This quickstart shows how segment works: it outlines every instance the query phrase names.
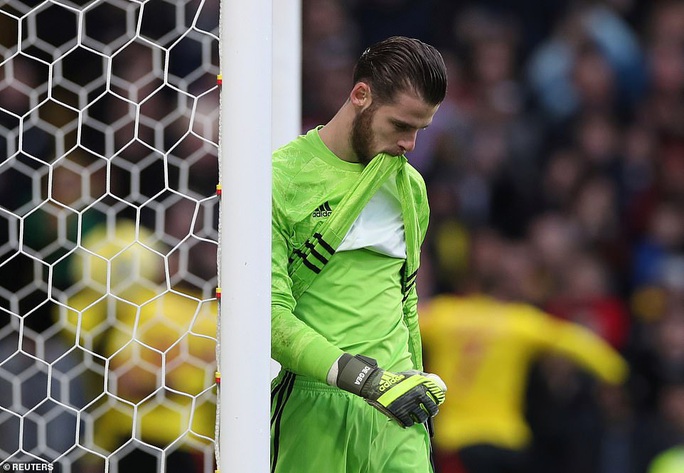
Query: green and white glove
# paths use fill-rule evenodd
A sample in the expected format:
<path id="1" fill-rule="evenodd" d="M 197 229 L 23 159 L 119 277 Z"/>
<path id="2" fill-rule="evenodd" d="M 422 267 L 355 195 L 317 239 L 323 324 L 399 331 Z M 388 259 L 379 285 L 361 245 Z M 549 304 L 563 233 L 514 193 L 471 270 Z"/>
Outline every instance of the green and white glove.
<path id="1" fill-rule="evenodd" d="M 405 428 L 417 423 L 423 423 L 438 413 L 438 408 L 445 400 L 446 385 L 437 375 L 414 371 L 394 373 L 382 369 L 377 366 L 376 360 L 360 355 L 343 354 L 338 360 L 336 368 L 337 374 L 336 379 L 332 380 L 339 388 L 363 397 L 368 403 L 382 412 Z"/>

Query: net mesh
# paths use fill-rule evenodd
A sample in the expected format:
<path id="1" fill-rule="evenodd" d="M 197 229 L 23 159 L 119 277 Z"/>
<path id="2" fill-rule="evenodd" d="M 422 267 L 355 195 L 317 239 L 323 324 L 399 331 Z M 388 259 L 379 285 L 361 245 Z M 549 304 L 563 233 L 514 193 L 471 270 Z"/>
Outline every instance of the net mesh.
<path id="1" fill-rule="evenodd" d="M 218 2 L 197 0 L 46 0 L 0 0 L 0 464 L 46 463 L 63 472 L 214 471 L 216 391 L 216 273 L 218 202 L 216 191 L 218 168 Z"/>

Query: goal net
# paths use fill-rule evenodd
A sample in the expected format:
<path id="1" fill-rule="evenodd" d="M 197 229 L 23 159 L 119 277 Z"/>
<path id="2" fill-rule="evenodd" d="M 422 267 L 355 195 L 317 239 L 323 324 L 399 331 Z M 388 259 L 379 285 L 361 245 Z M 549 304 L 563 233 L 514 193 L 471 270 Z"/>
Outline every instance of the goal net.
<path id="1" fill-rule="evenodd" d="M 219 95 L 218 2 L 213 0 L 0 0 L 0 463 L 2 471 L 33 470 L 69 472 L 214 472 L 215 464 L 218 202 L 217 192 Z"/>

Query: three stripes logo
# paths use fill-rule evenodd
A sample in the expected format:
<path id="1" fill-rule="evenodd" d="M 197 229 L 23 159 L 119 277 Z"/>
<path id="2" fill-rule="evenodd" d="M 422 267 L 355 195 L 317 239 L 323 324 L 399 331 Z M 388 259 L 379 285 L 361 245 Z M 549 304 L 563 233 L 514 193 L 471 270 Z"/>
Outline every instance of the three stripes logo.
<path id="1" fill-rule="evenodd" d="M 326 201 L 313 211 L 312 216 L 312 217 L 317 218 L 324 218 L 329 216 L 332 212 L 332 210 L 330 206 L 328 201 Z"/>

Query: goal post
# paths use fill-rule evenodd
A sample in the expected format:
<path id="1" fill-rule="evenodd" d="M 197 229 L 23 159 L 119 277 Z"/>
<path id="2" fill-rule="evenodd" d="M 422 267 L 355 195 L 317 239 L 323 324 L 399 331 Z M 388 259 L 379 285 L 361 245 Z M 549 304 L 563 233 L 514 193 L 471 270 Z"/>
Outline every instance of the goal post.
<path id="1" fill-rule="evenodd" d="M 273 69 L 272 92 L 273 111 L 272 128 L 272 148 L 275 149 L 289 142 L 302 132 L 302 96 L 301 92 L 302 66 L 302 0 L 278 0 L 273 2 Z"/>
<path id="2" fill-rule="evenodd" d="M 222 292 L 220 307 L 220 352 L 218 359 L 222 382 L 219 391 L 219 451 L 218 461 L 222 471 L 231 472 L 244 471 L 265 472 L 269 470 L 270 366 L 271 195 L 272 63 L 272 11 L 271 0 L 234 1 L 226 0 L 221 17 L 221 58 L 223 83 L 221 94 L 222 119 L 220 132 L 221 166 L 222 196 L 220 231 L 220 267 L 219 276 Z"/>

